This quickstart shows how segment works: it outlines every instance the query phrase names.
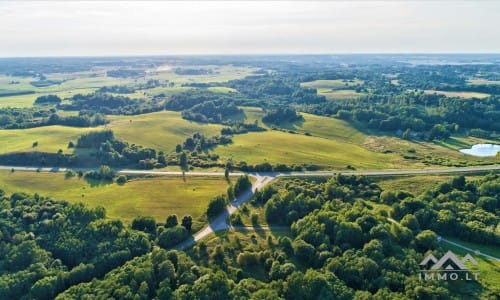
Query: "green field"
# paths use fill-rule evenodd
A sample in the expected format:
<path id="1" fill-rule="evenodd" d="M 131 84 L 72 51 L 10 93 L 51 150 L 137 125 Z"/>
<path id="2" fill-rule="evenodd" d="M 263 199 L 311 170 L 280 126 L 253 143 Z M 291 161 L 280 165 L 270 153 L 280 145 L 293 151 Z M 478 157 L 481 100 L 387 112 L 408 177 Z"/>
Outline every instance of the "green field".
<path id="1" fill-rule="evenodd" d="M 72 153 L 73 149 L 67 149 L 67 146 L 70 140 L 75 141 L 82 133 L 94 130 L 97 128 L 79 128 L 55 125 L 53 126 L 49 126 L 26 129 L 6 130 L 0 130 L 0 138 L 2 145 L 0 148 L 0 154 L 12 152 L 27 152 L 31 151 L 48 152 L 56 153 L 60 148 L 66 153 Z M 38 146 L 35 148 L 32 147 L 34 142 L 38 142 Z"/>
<path id="2" fill-rule="evenodd" d="M 489 94 L 476 92 L 462 92 L 448 91 L 428 90 L 424 90 L 424 93 L 429 94 L 439 94 L 444 95 L 448 97 L 452 97 L 469 98 L 485 98 L 490 96 Z"/>
<path id="3" fill-rule="evenodd" d="M 497 295 L 500 293 L 500 288 L 498 284 L 500 281 L 500 262 L 483 256 L 477 255 L 470 253 L 478 263 L 478 265 L 474 266 L 468 262 L 467 266 L 468 268 L 478 273 L 478 279 L 481 284 L 490 292 Z M 458 254 L 461 258 L 470 252 L 463 249 L 446 243 L 441 243 L 441 247 L 446 250 L 451 250 L 454 254 Z M 478 244 L 470 243 L 466 243 L 457 239 L 453 240 L 473 249 L 483 249 L 486 247 Z M 491 255 L 495 255 L 495 253 L 485 251 L 483 252 Z M 458 288 L 466 288 L 468 287 L 463 287 L 463 285 L 459 283 Z M 496 257 L 498 257 L 498 247 L 496 252 Z M 493 298 L 487 298 L 490 299 L 495 299 Z"/>
<path id="4" fill-rule="evenodd" d="M 294 134 L 278 131 L 268 131 L 256 133 L 255 132 L 242 135 L 238 135 L 233 138 L 234 143 L 227 146 L 220 146 L 216 148 L 216 152 L 223 157 L 231 157 L 235 161 L 245 161 L 250 164 L 254 164 L 266 162 L 273 164 L 281 163 L 290 164 L 315 164 L 333 168 L 345 167 L 350 164 L 358 168 L 364 169 L 389 168 L 394 167 L 391 163 L 391 157 L 384 154 L 372 152 L 354 144 L 312 136 L 306 136 L 302 134 Z"/>
<path id="5" fill-rule="evenodd" d="M 195 132 L 199 132 L 209 136 L 220 134 L 220 131 L 223 126 L 215 124 L 203 124 L 182 119 L 179 112 L 167 111 L 153 113 L 134 116 L 109 116 L 111 122 L 107 127 L 113 130 L 115 136 L 128 142 L 153 148 L 167 152 L 172 152 L 177 144 L 181 144 L 187 137 L 192 136 Z"/>
<path id="6" fill-rule="evenodd" d="M 300 86 L 313 88 L 317 89 L 317 93 L 326 97 L 327 100 L 338 100 L 355 99 L 361 96 L 365 95 L 365 93 L 359 93 L 354 90 L 355 88 L 363 83 L 363 81 L 357 79 L 353 80 L 347 80 L 338 79 L 334 80 L 319 80 L 308 82 L 302 82 Z"/>
<path id="7" fill-rule="evenodd" d="M 132 180 L 123 185 L 119 185 L 115 183 L 103 184 L 90 183 L 83 179 L 74 178 L 66 179 L 64 173 L 44 173 L 17 171 L 12 173 L 7 170 L 0 170 L 0 188 L 7 193 L 18 192 L 37 193 L 43 196 L 48 196 L 58 200 L 66 200 L 70 202 L 82 202 L 92 207 L 102 206 L 106 209 L 108 217 L 121 219 L 129 223 L 135 216 L 142 215 L 153 216 L 159 222 L 163 222 L 169 214 L 176 214 L 180 217 L 186 214 L 192 215 L 197 224 L 198 229 L 203 220 L 202 216 L 205 212 L 209 202 L 213 197 L 221 193 L 226 193 L 227 183 L 223 177 L 196 177 L 188 176 L 184 179 L 180 177 L 167 176 L 137 179 Z"/>
<path id="8" fill-rule="evenodd" d="M 319 88 L 340 89 L 346 89 L 350 87 L 355 87 L 360 85 L 364 82 L 361 80 L 356 79 L 354 80 L 349 80 L 338 79 L 334 80 L 317 80 L 309 82 L 305 82 L 301 83 L 301 86 L 315 88 Z"/>

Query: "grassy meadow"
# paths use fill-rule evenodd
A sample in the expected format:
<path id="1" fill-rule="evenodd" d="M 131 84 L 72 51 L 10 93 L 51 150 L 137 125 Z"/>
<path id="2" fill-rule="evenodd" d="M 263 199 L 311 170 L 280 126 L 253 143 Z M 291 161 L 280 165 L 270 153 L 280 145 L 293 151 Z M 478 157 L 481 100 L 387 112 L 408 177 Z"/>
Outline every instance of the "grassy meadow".
<path id="1" fill-rule="evenodd" d="M 313 88 L 317 89 L 317 93 L 326 97 L 327 100 L 337 100 L 354 99 L 359 97 L 365 95 L 364 93 L 359 93 L 354 90 L 356 87 L 363 83 L 363 81 L 357 79 L 353 80 L 347 80 L 338 79 L 334 80 L 317 80 L 309 82 L 302 82 L 300 86 Z"/>
<path id="2" fill-rule="evenodd" d="M 83 133 L 94 130 L 98 130 L 95 128 L 81 128 L 53 125 L 54 126 L 49 126 L 26 129 L 4 130 L 0 130 L 0 142 L 1 140 L 0 154 L 12 152 L 27 152 L 34 151 L 55 153 L 60 149 L 62 149 L 64 153 L 72 153 L 74 149 L 69 149 L 67 148 L 69 141 L 76 141 L 79 136 Z M 38 146 L 33 147 L 33 142 L 38 142 Z"/>
<path id="3" fill-rule="evenodd" d="M 372 152 L 366 149 L 354 144 L 312 136 L 308 136 L 301 134 L 295 134 L 279 131 L 268 131 L 256 133 L 254 132 L 242 135 L 238 135 L 233 138 L 234 143 L 226 146 L 218 146 L 215 151 L 223 157 L 231 157 L 235 161 L 245 161 L 251 164 L 267 162 L 274 164 L 280 163 L 293 164 L 313 164 L 322 165 L 331 168 L 343 168 L 350 164 L 358 168 L 365 169 L 390 168 L 394 166 L 391 163 L 391 158 L 384 154 Z"/>
<path id="4" fill-rule="evenodd" d="M 448 97 L 458 97 L 467 99 L 472 98 L 485 98 L 490 96 L 489 94 L 476 92 L 453 91 L 449 91 L 429 90 L 424 90 L 424 93 L 429 94 L 439 94 L 444 95 Z"/>
<path id="5" fill-rule="evenodd" d="M 111 123 L 107 125 L 107 128 L 112 129 L 115 134 L 115 136 L 128 142 L 153 148 L 167 152 L 175 151 L 175 146 L 182 143 L 188 136 L 192 136 L 195 132 L 199 132 L 209 136 L 220 134 L 220 130 L 224 126 L 216 124 L 209 124 L 199 123 L 182 119 L 179 112 L 166 111 L 152 113 L 134 116 L 109 116 Z"/>
<path id="6" fill-rule="evenodd" d="M 37 193 L 43 196 L 48 196 L 58 200 L 65 200 L 69 202 L 82 202 L 92 207 L 102 206 L 106 209 L 108 217 L 121 219 L 128 223 L 135 217 L 139 215 L 153 216 L 159 222 L 164 222 L 166 217 L 170 214 L 177 214 L 179 218 L 187 214 L 192 215 L 198 228 L 202 225 L 204 220 L 202 216 L 205 212 L 209 202 L 214 196 L 226 192 L 228 184 L 223 177 L 204 177 L 188 176 L 184 178 L 177 176 L 163 176 L 133 179 L 123 185 L 119 185 L 115 183 L 105 183 L 89 182 L 85 179 L 76 177 L 66 178 L 64 173 L 52 173 L 17 171 L 12 173 L 8 170 L 0 170 L 0 188 L 7 193 L 18 192 Z"/>

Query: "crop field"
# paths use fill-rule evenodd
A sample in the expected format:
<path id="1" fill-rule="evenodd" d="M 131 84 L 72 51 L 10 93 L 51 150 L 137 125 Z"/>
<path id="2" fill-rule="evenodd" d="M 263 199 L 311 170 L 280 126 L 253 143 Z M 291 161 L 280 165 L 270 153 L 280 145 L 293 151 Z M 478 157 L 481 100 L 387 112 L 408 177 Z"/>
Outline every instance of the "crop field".
<path id="1" fill-rule="evenodd" d="M 89 182 L 82 178 L 74 177 L 67 179 L 64 173 L 44 173 L 17 171 L 12 173 L 8 170 L 0 170 L 0 188 L 7 193 L 18 192 L 37 193 L 43 196 L 48 196 L 58 200 L 66 200 L 70 202 L 82 202 L 92 207 L 103 206 L 106 210 L 108 217 L 121 219 L 128 223 L 135 217 L 141 215 L 154 217 L 158 222 L 164 222 L 166 217 L 170 214 L 177 214 L 179 218 L 187 214 L 191 214 L 198 228 L 201 224 L 202 219 L 200 219 L 205 212 L 209 202 L 214 196 L 226 192 L 228 182 L 222 177 L 198 177 L 188 176 L 184 178 L 169 176 L 133 179 L 123 185 L 119 185 L 115 183 L 103 183 Z"/>
<path id="2" fill-rule="evenodd" d="M 211 124 L 199 123 L 182 119 L 179 112 L 165 111 L 152 113 L 135 116 L 109 116 L 111 123 L 107 125 L 107 128 L 112 129 L 115 134 L 115 136 L 128 142 L 153 148 L 167 152 L 174 151 L 176 144 L 181 144 L 188 136 L 192 136 L 196 132 L 202 133 L 208 136 L 218 135 L 223 126 L 215 124 Z"/>
<path id="3" fill-rule="evenodd" d="M 429 94 L 440 94 L 444 95 L 448 97 L 457 97 L 469 99 L 470 98 L 485 98 L 491 95 L 488 95 L 490 94 L 475 92 L 462 92 L 448 91 L 428 90 L 424 90 L 424 93 Z"/>

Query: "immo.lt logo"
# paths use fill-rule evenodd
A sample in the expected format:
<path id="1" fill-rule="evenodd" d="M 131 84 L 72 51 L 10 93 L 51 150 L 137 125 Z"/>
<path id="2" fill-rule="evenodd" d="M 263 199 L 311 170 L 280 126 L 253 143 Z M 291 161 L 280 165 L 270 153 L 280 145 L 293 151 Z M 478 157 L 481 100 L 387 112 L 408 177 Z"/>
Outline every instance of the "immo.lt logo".
<path id="1" fill-rule="evenodd" d="M 477 280 L 479 274 L 468 269 L 465 264 L 468 260 L 473 265 L 478 265 L 478 262 L 469 254 L 466 255 L 460 260 L 453 252 L 449 251 L 438 260 L 434 255 L 430 254 L 424 258 L 420 265 L 424 269 L 419 272 L 419 278 L 422 280 L 452 280 L 450 281 L 463 280 L 468 281 L 473 280 Z"/>

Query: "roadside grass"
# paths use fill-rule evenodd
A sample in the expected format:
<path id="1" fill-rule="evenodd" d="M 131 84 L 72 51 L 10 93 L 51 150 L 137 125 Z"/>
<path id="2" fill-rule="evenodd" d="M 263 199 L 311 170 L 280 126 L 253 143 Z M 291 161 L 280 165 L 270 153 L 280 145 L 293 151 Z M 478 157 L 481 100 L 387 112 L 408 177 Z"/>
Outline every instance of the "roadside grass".
<path id="1" fill-rule="evenodd" d="M 495 257 L 500 258 L 500 248 L 492 245 L 486 245 L 465 241 L 461 240 L 457 238 L 444 236 L 447 240 L 458 243 L 475 250 L 479 250 L 482 253 L 490 255 Z M 500 262 L 498 262 L 499 264 L 499 268 L 500 266 Z M 500 273 L 499 275 L 499 280 L 500 278 Z M 441 244 L 444 245 L 444 243 Z"/>
<path id="2" fill-rule="evenodd" d="M 332 168 L 345 168 L 348 164 L 361 169 L 371 169 L 390 168 L 395 167 L 393 164 L 395 158 L 384 154 L 373 152 L 354 144 L 312 136 L 307 136 L 300 134 L 293 134 L 285 132 L 272 130 L 264 132 L 253 132 L 241 135 L 236 135 L 233 139 L 234 143 L 226 146 L 219 146 L 214 151 L 223 157 L 231 158 L 235 161 L 245 161 L 251 164 L 256 164 L 266 162 L 273 164 L 283 163 L 288 164 L 314 164 Z"/>
<path id="3" fill-rule="evenodd" d="M 179 219 L 189 213 L 193 218 L 194 223 L 193 230 L 196 231 L 206 224 L 206 217 L 204 216 L 210 200 L 217 195 L 226 192 L 228 184 L 223 177 L 171 176 L 161 176 L 138 178 L 132 179 L 123 185 L 119 185 L 115 183 L 91 182 L 79 177 L 66 178 L 64 173 L 53 173 L 18 171 L 12 173 L 8 170 L 0 170 L 0 188 L 7 193 L 19 192 L 34 193 L 60 200 L 65 200 L 72 203 L 82 202 L 91 207 L 103 206 L 106 210 L 108 217 L 120 219 L 127 223 L 137 216 L 141 215 L 154 217 L 157 222 L 163 223 L 168 215 L 176 213 Z"/>
<path id="4" fill-rule="evenodd" d="M 220 131 L 224 126 L 216 124 L 204 124 L 186 120 L 182 118 L 179 112 L 167 111 L 144 114 L 135 116 L 107 116 L 111 122 L 106 127 L 112 129 L 116 137 L 135 144 L 153 148 L 167 153 L 175 150 L 176 144 L 182 144 L 188 136 L 192 136 L 196 131 L 207 136 L 220 135 Z"/>
<path id="5" fill-rule="evenodd" d="M 455 176 L 445 175 L 420 175 L 416 176 L 398 176 L 386 177 L 388 176 L 372 178 L 372 180 L 384 190 L 393 190 L 406 191 L 411 193 L 416 196 L 427 190 L 435 188 L 442 183 L 450 180 Z"/>
<path id="6" fill-rule="evenodd" d="M 470 253 L 478 263 L 477 267 L 473 265 L 470 262 L 465 265 L 471 270 L 478 273 L 478 280 L 485 289 L 480 293 L 488 299 L 496 299 L 488 297 L 500 294 L 500 288 L 498 284 L 500 281 L 500 262 L 472 253 Z M 445 251 L 450 250 L 454 253 L 462 257 L 469 253 L 469 251 L 463 249 L 450 244 L 441 242 L 440 245 Z M 474 283 L 462 282 L 458 282 L 456 285 L 458 289 L 468 291 L 474 288 L 474 287 L 469 286 Z M 473 249 L 480 249 L 486 247 L 482 245 L 469 243 L 454 239 L 453 240 L 470 247 Z M 491 252 L 487 254 L 492 254 Z"/>
<path id="7" fill-rule="evenodd" d="M 472 98 L 485 98 L 490 96 L 489 94 L 476 92 L 463 92 L 449 91 L 429 90 L 424 90 L 424 93 L 429 94 L 439 94 L 444 95 L 448 97 Z"/>

